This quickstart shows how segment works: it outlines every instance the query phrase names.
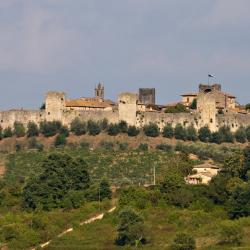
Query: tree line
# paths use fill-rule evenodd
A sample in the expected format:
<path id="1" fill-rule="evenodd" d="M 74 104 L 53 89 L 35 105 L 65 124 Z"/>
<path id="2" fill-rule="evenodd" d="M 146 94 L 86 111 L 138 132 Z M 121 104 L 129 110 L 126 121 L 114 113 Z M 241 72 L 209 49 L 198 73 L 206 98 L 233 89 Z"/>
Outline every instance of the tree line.
<path id="1" fill-rule="evenodd" d="M 115 136 L 119 134 L 126 134 L 131 137 L 134 137 L 142 133 L 147 136 L 154 137 L 162 136 L 166 138 L 172 138 L 189 141 L 198 141 L 215 143 L 220 144 L 224 142 L 232 143 L 236 142 L 243 143 L 250 141 L 250 126 L 246 127 L 239 127 L 236 132 L 233 133 L 228 126 L 220 127 L 218 131 L 212 132 L 206 125 L 197 131 L 193 125 L 186 127 L 181 124 L 177 124 L 174 128 L 170 123 L 165 125 L 162 131 L 156 123 L 152 123 L 145 125 L 141 130 L 135 126 L 128 125 L 126 121 L 121 121 L 118 123 L 110 123 L 105 119 L 98 121 L 90 120 L 86 122 L 76 118 L 71 123 L 69 127 L 64 125 L 59 121 L 51 121 L 53 122 L 43 121 L 38 125 L 33 122 L 28 122 L 27 129 L 21 122 L 15 122 L 13 128 L 9 127 L 2 129 L 0 126 L 0 139 L 6 138 L 14 136 L 19 137 L 35 137 L 41 135 L 48 137 L 58 135 L 56 144 L 63 144 L 70 133 L 79 136 L 87 134 L 94 136 L 104 132 L 111 136 Z"/>

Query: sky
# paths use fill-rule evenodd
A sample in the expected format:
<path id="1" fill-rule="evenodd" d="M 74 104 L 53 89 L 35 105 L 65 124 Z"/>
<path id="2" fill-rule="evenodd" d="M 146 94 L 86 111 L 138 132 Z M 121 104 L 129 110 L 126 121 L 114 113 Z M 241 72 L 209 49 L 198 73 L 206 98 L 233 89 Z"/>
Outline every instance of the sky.
<path id="1" fill-rule="evenodd" d="M 90 97 L 94 95 L 94 86 L 101 81 L 105 86 L 105 97 L 116 101 L 119 92 L 137 92 L 139 87 L 155 87 L 157 103 L 164 104 L 180 100 L 181 93 L 197 91 L 198 83 L 206 83 L 208 73 L 216 76 L 213 81 L 222 84 L 224 90 L 236 95 L 241 104 L 250 102 L 250 14 L 250 0 L 244 0 L 134 0 L 0 0 L 0 110 L 16 108 L 35 109 L 39 108 L 47 91 L 63 91 L 67 93 L 67 98 Z"/>

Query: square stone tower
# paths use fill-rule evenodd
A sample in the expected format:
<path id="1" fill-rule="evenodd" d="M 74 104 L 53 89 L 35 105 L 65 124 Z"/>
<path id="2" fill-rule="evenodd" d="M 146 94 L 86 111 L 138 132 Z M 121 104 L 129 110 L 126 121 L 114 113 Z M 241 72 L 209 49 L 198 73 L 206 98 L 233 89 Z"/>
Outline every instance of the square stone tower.
<path id="1" fill-rule="evenodd" d="M 145 105 L 151 104 L 155 105 L 155 88 L 140 88 L 139 91 L 139 102 L 143 104 L 147 104 Z"/>

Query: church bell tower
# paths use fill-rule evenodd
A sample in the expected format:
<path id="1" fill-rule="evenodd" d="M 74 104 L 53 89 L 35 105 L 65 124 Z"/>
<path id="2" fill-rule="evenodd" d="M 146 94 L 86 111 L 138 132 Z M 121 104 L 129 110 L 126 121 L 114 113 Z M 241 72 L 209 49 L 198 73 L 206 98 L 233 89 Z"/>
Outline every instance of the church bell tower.
<path id="1" fill-rule="evenodd" d="M 95 89 L 95 97 L 97 98 L 104 99 L 104 85 L 101 83 L 99 83 Z"/>

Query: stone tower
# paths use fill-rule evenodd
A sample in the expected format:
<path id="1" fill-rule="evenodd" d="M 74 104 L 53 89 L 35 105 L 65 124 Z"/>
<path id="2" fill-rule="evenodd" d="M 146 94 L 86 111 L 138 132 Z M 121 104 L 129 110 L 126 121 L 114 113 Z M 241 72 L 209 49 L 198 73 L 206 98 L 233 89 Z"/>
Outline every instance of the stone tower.
<path id="1" fill-rule="evenodd" d="M 63 112 L 65 109 L 65 93 L 61 92 L 48 92 L 46 95 L 46 99 L 45 103 L 46 107 L 46 113 L 45 117 L 47 121 L 62 121 L 63 119 Z"/>
<path id="2" fill-rule="evenodd" d="M 104 85 L 100 83 L 99 83 L 95 89 L 95 97 L 97 98 L 104 99 Z"/>
<path id="3" fill-rule="evenodd" d="M 212 92 L 200 92 L 197 99 L 197 109 L 199 116 L 199 121 L 198 126 L 201 127 L 207 126 L 212 132 L 216 131 L 218 130 L 217 125 L 217 121 L 216 116 L 217 112 L 216 105 L 216 94 L 215 94 Z"/>
<path id="4" fill-rule="evenodd" d="M 155 105 L 155 88 L 140 88 L 139 91 L 139 102 L 143 104 L 151 104 Z"/>
<path id="5" fill-rule="evenodd" d="M 219 84 L 207 85 L 209 84 L 200 84 L 199 87 L 199 92 L 203 92 L 206 93 L 214 91 L 221 91 L 221 85 Z"/>
<path id="6" fill-rule="evenodd" d="M 118 103 L 119 117 L 119 121 L 125 121 L 129 124 L 127 125 L 136 125 L 136 117 L 137 105 L 137 101 L 138 97 L 137 94 L 131 93 L 120 93 L 118 99 Z"/>

